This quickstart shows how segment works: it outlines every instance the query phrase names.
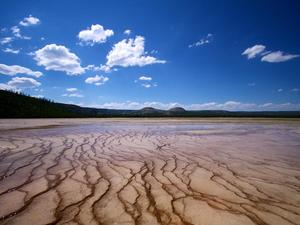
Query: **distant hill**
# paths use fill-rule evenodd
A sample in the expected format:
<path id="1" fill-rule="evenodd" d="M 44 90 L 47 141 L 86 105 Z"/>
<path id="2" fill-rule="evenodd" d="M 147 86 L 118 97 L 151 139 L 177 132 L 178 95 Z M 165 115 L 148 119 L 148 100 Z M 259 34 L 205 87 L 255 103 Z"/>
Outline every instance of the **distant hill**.
<path id="1" fill-rule="evenodd" d="M 180 107 L 175 107 L 170 109 L 167 111 L 171 112 L 182 113 L 187 111 L 183 108 L 181 107 Z"/>
<path id="2" fill-rule="evenodd" d="M 128 110 L 106 109 L 102 109 L 85 107 L 69 104 L 57 103 L 47 99 L 31 97 L 21 93 L 17 93 L 10 91 L 0 90 L 0 118 L 70 118 L 93 117 L 268 117 L 272 118 L 279 117 L 300 118 L 300 111 L 272 111 L 250 112 L 234 112 L 222 110 L 210 110 L 188 111 L 181 107 L 175 107 L 168 110 L 162 110 L 148 107 L 138 110 Z"/>

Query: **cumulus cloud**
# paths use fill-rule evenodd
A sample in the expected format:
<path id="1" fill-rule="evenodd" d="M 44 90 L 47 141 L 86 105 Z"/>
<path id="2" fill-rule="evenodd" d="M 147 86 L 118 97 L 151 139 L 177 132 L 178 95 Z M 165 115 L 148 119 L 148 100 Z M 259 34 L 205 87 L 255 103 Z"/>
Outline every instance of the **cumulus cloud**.
<path id="1" fill-rule="evenodd" d="M 11 66 L 3 64 L 0 64 L 0 73 L 6 75 L 14 76 L 18 74 L 25 74 L 31 76 L 37 77 L 37 78 L 43 75 L 42 72 L 36 71 L 32 71 L 31 69 L 17 65 L 11 65 Z"/>
<path id="2" fill-rule="evenodd" d="M 32 78 L 20 77 L 16 77 L 12 78 L 12 80 L 8 82 L 8 85 L 18 88 L 22 89 L 29 88 L 33 88 L 37 87 L 41 85 L 41 83 Z"/>
<path id="3" fill-rule="evenodd" d="M 271 63 L 285 62 L 286 61 L 299 57 L 300 55 L 295 54 L 291 54 L 285 53 L 281 51 L 275 51 L 277 52 L 272 52 L 268 54 L 267 54 L 261 58 L 261 61 L 263 61 Z"/>
<path id="4" fill-rule="evenodd" d="M 49 44 L 40 49 L 35 52 L 34 57 L 34 58 L 39 66 L 44 66 L 46 70 L 50 70 L 66 72 L 69 75 L 77 75 L 81 74 L 85 72 L 84 68 L 80 66 L 80 60 L 77 56 L 77 55 L 73 53 L 67 48 L 65 46 L 53 44 Z"/>
<path id="5" fill-rule="evenodd" d="M 263 45 L 254 45 L 254 46 L 247 48 L 242 54 L 242 55 L 246 55 L 248 59 L 250 59 L 254 58 L 258 55 L 259 55 L 264 52 L 264 51 L 266 47 Z"/>
<path id="6" fill-rule="evenodd" d="M 147 81 L 151 81 L 152 79 L 152 77 L 142 76 L 138 78 L 140 79 L 138 80 Z"/>
<path id="7" fill-rule="evenodd" d="M 154 57 L 146 55 L 144 46 L 145 44 L 145 38 L 141 36 L 136 36 L 135 39 L 125 39 L 115 44 L 112 49 L 108 54 L 106 57 L 107 59 L 106 66 L 107 68 L 111 68 L 115 66 L 127 67 L 132 66 L 139 66 L 141 67 L 147 65 L 159 63 L 166 63 L 166 61 L 164 60 L 160 60 Z"/>
<path id="8" fill-rule="evenodd" d="M 17 90 L 15 91 L 31 88 L 35 88 L 40 86 L 41 84 L 41 83 L 32 78 L 20 77 L 13 77 L 10 81 L 5 84 L 6 83 L 1 83 L 0 85 L 0 89 L 9 90 Z"/>
<path id="9" fill-rule="evenodd" d="M 139 102 L 128 101 L 124 102 L 113 102 L 95 105 L 87 105 L 90 107 L 104 108 L 117 109 L 140 109 L 144 107 L 152 107 L 165 110 L 169 109 L 173 107 L 182 107 L 188 110 L 219 110 L 242 111 L 271 111 L 276 110 L 280 111 L 291 110 L 300 110 L 300 104 L 284 103 L 267 103 L 261 104 L 249 103 L 245 103 L 234 101 L 228 101 L 223 103 L 211 102 L 195 104 L 188 104 L 188 105 L 177 103 L 165 103 L 153 101 L 154 102 Z"/>
<path id="10" fill-rule="evenodd" d="M 105 77 L 101 75 L 102 76 L 96 75 L 93 77 L 88 77 L 85 81 L 85 83 L 90 84 L 96 84 L 94 85 L 99 86 L 104 84 L 110 79 L 107 77 Z"/>
<path id="11" fill-rule="evenodd" d="M 113 30 L 108 29 L 106 30 L 105 31 L 104 27 L 98 24 L 94 25 L 91 25 L 91 27 L 86 29 L 79 32 L 78 37 L 81 42 L 91 46 L 95 44 L 96 43 L 105 43 L 108 37 L 112 36 L 114 34 Z"/>
<path id="12" fill-rule="evenodd" d="M 206 35 L 206 37 L 202 38 L 198 41 L 189 45 L 188 47 L 190 48 L 194 47 L 198 47 L 202 45 L 208 44 L 212 41 L 213 35 L 209 33 L 209 34 Z"/>
<path id="13" fill-rule="evenodd" d="M 74 92 L 79 90 L 76 88 L 67 88 L 66 91 L 70 92 Z"/>
<path id="14" fill-rule="evenodd" d="M 13 38 L 11 37 L 3 37 L 5 38 L 1 38 L 0 43 L 2 45 L 7 44 L 13 41 Z"/>
<path id="15" fill-rule="evenodd" d="M 40 23 L 40 19 L 32 16 L 33 15 L 28 15 L 30 16 L 26 17 L 21 21 L 18 23 L 22 26 L 31 26 L 36 25 Z"/>
<path id="16" fill-rule="evenodd" d="M 125 35 L 130 35 L 131 34 L 131 30 L 130 29 L 126 29 L 124 32 Z"/>
<path id="17" fill-rule="evenodd" d="M 15 54 L 19 54 L 20 50 L 18 49 L 6 48 L 2 50 L 3 52 Z"/>

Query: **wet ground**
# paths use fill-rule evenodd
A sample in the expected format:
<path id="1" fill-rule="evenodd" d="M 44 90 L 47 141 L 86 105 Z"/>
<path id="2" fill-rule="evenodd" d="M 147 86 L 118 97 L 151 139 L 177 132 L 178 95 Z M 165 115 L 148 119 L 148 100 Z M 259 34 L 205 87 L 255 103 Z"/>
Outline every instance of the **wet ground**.
<path id="1" fill-rule="evenodd" d="M 71 122 L 66 125 L 41 127 L 36 124 L 15 129 L 0 129 L 0 224 L 109 224 L 199 224 L 203 225 L 240 224 L 300 224 L 300 123 L 288 122 L 257 123 L 253 122 L 230 122 L 214 123 L 196 120 L 192 121 L 132 121 L 94 120 L 94 122 L 82 123 Z"/>

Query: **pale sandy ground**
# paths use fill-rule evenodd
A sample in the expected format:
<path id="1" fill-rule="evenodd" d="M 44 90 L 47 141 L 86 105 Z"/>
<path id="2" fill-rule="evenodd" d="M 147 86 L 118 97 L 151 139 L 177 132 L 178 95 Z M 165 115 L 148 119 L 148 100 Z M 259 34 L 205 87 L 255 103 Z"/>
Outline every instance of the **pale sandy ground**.
<path id="1" fill-rule="evenodd" d="M 300 123 L 296 120 L 238 120 L 234 119 L 222 120 L 179 120 L 171 119 L 167 120 L 93 119 L 49 119 L 45 120 L 0 120 L 0 224 L 38 225 L 43 224 L 166 224 L 233 225 L 262 224 L 278 225 L 285 224 L 300 224 Z M 33 127 L 40 129 L 29 129 Z"/>
<path id="2" fill-rule="evenodd" d="M 205 123 L 260 123 L 267 124 L 274 123 L 278 124 L 279 123 L 300 124 L 300 118 L 74 118 L 46 118 L 44 119 L 0 119 L 0 130 L 16 129 L 25 128 L 30 128 L 52 126 L 73 125 L 88 124 L 92 124 L 102 122 L 113 122 L 144 123 L 198 123 L 196 122 Z"/>

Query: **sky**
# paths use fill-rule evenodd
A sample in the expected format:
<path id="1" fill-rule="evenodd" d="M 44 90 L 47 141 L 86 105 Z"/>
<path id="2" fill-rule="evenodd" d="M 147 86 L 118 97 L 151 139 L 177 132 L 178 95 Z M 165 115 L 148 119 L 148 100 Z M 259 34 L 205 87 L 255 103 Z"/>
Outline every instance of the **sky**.
<path id="1" fill-rule="evenodd" d="M 0 7 L 0 89 L 20 91 L 35 97 L 51 99 L 55 101 L 90 107 L 105 108 L 138 109 L 148 106 L 163 109 L 179 106 L 192 110 L 215 109 L 239 111 L 292 110 L 300 110 L 300 1 L 293 0 L 264 1 L 266 0 L 225 1 L 157 0 L 149 1 L 137 0 L 111 1 L 31 0 L 23 1 L 1 0 Z"/>

